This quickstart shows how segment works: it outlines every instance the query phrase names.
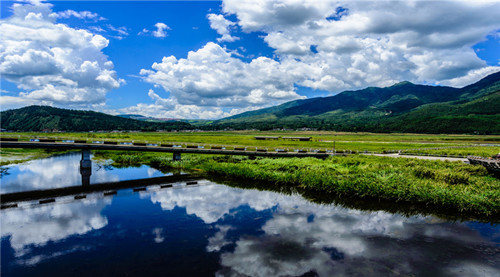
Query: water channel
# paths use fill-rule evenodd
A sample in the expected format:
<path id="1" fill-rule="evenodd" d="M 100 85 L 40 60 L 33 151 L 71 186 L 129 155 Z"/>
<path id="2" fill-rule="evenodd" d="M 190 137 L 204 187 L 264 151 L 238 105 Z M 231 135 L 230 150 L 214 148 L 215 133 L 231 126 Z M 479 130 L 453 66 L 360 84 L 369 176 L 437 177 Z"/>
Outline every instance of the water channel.
<path id="1" fill-rule="evenodd" d="M 345 208 L 335 204 L 314 204 L 297 194 L 286 194 L 233 187 L 207 180 L 202 180 L 192 187 L 179 183 L 167 188 L 156 185 L 148 186 L 145 191 L 119 190 L 116 195 L 89 194 L 85 199 L 63 198 L 54 203 L 27 205 L 1 210 L 1 276 L 258 276 L 500 276 L 500 226 L 470 221 L 460 222 L 429 216 L 407 216 L 383 211 L 367 211 Z M 4 193 L 34 189 L 53 188 L 81 184 L 78 168 L 80 156 L 77 152 L 11 166 L 1 178 L 0 191 Z M 111 166 L 93 164 L 91 183 L 162 176 L 162 172 L 145 166 L 134 168 L 115 168 Z"/>

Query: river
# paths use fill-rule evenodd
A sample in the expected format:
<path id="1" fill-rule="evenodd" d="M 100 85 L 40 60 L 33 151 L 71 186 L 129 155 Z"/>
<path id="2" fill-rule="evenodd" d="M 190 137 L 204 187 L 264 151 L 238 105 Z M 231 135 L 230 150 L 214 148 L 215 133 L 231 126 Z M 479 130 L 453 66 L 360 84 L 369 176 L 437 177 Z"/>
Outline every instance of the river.
<path id="1" fill-rule="evenodd" d="M 91 193 L 84 199 L 63 197 L 49 204 L 29 203 L 18 207 L 1 210 L 1 276 L 257 276 L 500 276 L 500 226 L 472 221 L 458 222 L 432 216 L 406 216 L 381 210 L 369 211 L 347 208 L 334 204 L 315 204 L 294 193 L 286 194 L 233 187 L 207 180 L 200 180 L 195 186 L 180 182 L 164 188 L 160 185 L 148 186 L 146 190 L 120 189 L 115 195 L 105 196 L 101 193 Z M 0 188 L 2 193 L 47 188 L 55 188 L 81 184 L 78 170 L 79 154 L 67 154 L 8 167 L 7 173 L 2 176 Z M 160 171 L 145 166 L 134 168 L 115 168 L 109 165 L 93 164 L 91 183 L 162 176 Z"/>

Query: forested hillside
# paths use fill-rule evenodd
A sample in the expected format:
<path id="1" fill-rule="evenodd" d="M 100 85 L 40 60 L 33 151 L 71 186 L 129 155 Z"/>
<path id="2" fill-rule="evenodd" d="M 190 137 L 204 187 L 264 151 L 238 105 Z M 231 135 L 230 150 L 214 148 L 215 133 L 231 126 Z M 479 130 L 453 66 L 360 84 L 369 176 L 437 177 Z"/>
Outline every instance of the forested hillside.
<path id="1" fill-rule="evenodd" d="M 52 131 L 56 130 L 63 131 L 97 131 L 101 130 L 105 131 L 118 130 L 140 130 L 144 131 L 165 130 L 181 130 L 194 128 L 189 123 L 177 121 L 165 122 L 149 122 L 119 117 L 92 111 L 86 111 L 62 109 L 46 106 L 31 106 L 23 108 L 5 111 L 1 112 L 1 128 L 16 131 L 42 131 L 47 130 Z"/>

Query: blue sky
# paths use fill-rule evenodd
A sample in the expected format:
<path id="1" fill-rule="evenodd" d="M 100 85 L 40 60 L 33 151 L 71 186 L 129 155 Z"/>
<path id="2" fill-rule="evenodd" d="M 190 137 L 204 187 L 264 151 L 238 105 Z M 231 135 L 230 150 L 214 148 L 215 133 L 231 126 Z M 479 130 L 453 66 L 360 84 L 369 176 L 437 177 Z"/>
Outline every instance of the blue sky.
<path id="1" fill-rule="evenodd" d="M 400 2 L 378 1 L 314 1 L 304 0 L 274 1 L 227 0 L 223 1 L 180 2 L 166 1 L 139 2 L 123 1 L 78 1 L 16 2 L 2 1 L 0 31 L 1 110 L 36 104 L 41 104 L 74 109 L 88 109 L 115 114 L 134 113 L 158 117 L 195 118 L 218 118 L 303 98 L 332 95 L 342 91 L 374 86 L 389 86 L 404 79 L 421 84 L 446 85 L 461 87 L 500 70 L 500 20 L 500 3 L 496 1 L 478 3 L 469 1 L 406 1 Z"/>

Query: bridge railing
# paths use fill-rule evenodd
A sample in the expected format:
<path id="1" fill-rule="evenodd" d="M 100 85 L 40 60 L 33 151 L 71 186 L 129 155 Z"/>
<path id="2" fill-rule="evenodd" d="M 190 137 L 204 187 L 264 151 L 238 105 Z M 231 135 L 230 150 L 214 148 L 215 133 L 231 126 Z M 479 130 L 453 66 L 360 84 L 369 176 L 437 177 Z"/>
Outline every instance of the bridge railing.
<path id="1" fill-rule="evenodd" d="M 0 141 L 38 142 L 70 143 L 81 144 L 97 144 L 120 145 L 148 146 L 155 147 L 188 148 L 216 149 L 221 150 L 249 151 L 264 152 L 278 152 L 319 153 L 335 153 L 350 154 L 357 153 L 356 151 L 340 149 L 342 150 L 337 150 L 329 148 L 313 147 L 284 147 L 254 146 L 231 145 L 225 144 L 209 144 L 189 142 L 179 142 L 151 140 L 138 140 L 118 139 L 96 138 L 66 137 L 40 136 L 19 136 L 4 136 L 0 137 Z"/>

